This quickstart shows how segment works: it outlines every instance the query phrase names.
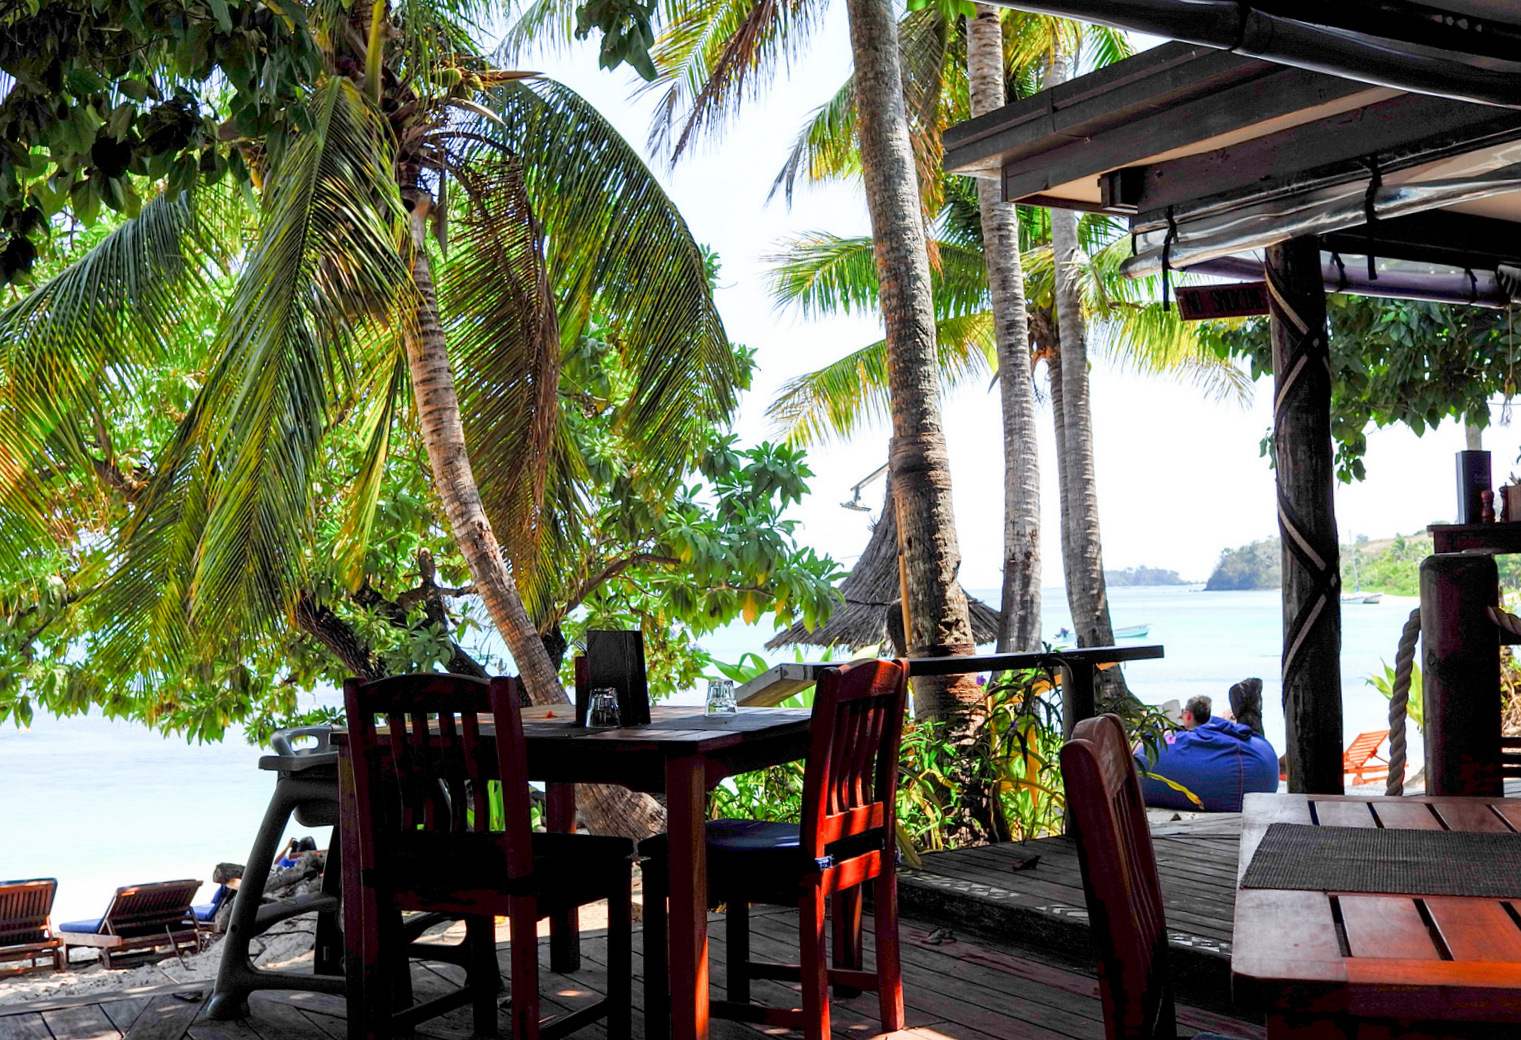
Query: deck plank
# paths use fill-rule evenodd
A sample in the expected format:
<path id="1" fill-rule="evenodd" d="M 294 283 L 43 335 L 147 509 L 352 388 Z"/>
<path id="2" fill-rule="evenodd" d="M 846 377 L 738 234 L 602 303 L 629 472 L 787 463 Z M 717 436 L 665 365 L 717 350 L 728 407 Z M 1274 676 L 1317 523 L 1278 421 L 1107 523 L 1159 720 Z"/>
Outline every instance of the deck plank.
<path id="1" fill-rule="evenodd" d="M 40 1013 L 18 1013 L 0 1017 L 0 1040 L 53 1040 L 53 1036 L 44 1021 Z"/>
<path id="2" fill-rule="evenodd" d="M 1100 1040 L 1104 1030 L 1097 983 L 1091 971 L 1073 969 L 1004 942 L 966 934 L 949 938 L 931 935 L 943 923 L 907 918 L 901 926 L 907 1029 L 887 1037 L 881 1036 L 875 994 L 831 1002 L 833 1040 Z M 127 1040 L 342 1040 L 345 1030 L 341 998 L 297 991 L 262 991 L 250 996 L 250 1019 L 245 1022 L 213 1022 L 195 1015 L 200 1005 L 162 995 L 111 1000 L 109 996 L 40 1014 L 0 1007 L 0 1040 L 115 1040 L 126 1027 Z M 548 970 L 548 940 L 540 940 L 541 997 L 547 1018 L 601 999 L 607 991 L 607 932 L 590 930 L 582 935 L 583 969 L 569 976 Z M 752 952 L 761 959 L 796 962 L 795 917 L 785 908 L 756 908 L 751 921 Z M 1263 1028 L 1184 1004 L 1178 1008 L 1178 1019 L 1190 1031 L 1206 1029 L 1251 1040 L 1262 1038 Z M 462 980 L 461 968 L 431 961 L 413 963 L 414 987 L 419 997 L 442 993 Z M 467 1040 L 473 1031 L 468 1007 L 417 1026 L 416 1034 L 425 1040 Z M 713 1021 L 712 1040 L 754 1040 L 799 1034 L 736 1022 Z M 714 996 L 723 996 L 726 948 L 722 915 L 714 915 L 710 935 Z M 636 931 L 633 957 L 635 1024 L 632 1040 L 644 1040 L 642 936 Z M 796 985 L 757 979 L 752 988 L 757 1001 L 784 1006 L 798 1005 Z M 867 965 L 874 963 L 874 937 L 868 915 L 865 932 Z M 577 1034 L 587 1040 L 609 1040 L 599 1023 Z M 511 949 L 505 943 L 498 947 L 498 963 L 505 969 Z M 509 1033 L 508 1009 L 500 1008 L 499 1029 Z M 499 1005 L 511 995 L 504 990 Z"/>

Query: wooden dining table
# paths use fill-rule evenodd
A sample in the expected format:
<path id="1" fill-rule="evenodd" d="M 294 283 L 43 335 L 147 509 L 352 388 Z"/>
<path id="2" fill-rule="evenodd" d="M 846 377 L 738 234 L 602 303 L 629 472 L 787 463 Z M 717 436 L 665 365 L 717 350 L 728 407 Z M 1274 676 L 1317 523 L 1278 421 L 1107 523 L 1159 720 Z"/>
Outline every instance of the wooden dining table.
<path id="1" fill-rule="evenodd" d="M 548 824 L 553 830 L 573 825 L 574 807 L 567 799 L 575 784 L 611 784 L 666 796 L 670 865 L 669 951 L 673 1040 L 704 1040 L 708 1036 L 709 994 L 707 923 L 706 793 L 727 777 L 801 759 L 807 755 L 811 712 L 807 709 L 742 708 L 732 715 L 706 715 L 704 707 L 653 706 L 649 724 L 613 729 L 592 729 L 574 725 L 574 707 L 569 704 L 523 708 L 529 779 L 549 784 Z M 352 792 L 352 771 L 347 742 L 341 730 L 333 736 L 340 749 L 340 787 Z M 558 959 L 573 958 L 573 947 L 564 932 L 567 920 L 551 921 L 552 949 L 558 941 Z M 342 817 L 346 847 L 358 848 L 358 836 L 348 833 L 356 815 L 345 799 Z M 491 738 L 490 726 L 482 726 L 482 737 Z"/>
<path id="2" fill-rule="evenodd" d="M 1480 890 L 1485 858 L 1513 857 L 1521 836 L 1521 799 L 1446 797 L 1353 798 L 1312 795 L 1252 794 L 1245 796 L 1232 955 L 1235 1003 L 1265 1012 L 1269 1040 L 1352 1037 L 1496 1037 L 1521 1035 L 1521 899 L 1448 891 L 1437 895 L 1408 890 L 1426 883 L 1419 878 L 1380 882 L 1396 892 L 1256 886 L 1267 875 L 1260 870 L 1245 886 L 1254 859 L 1274 823 L 1317 827 L 1439 832 L 1418 841 L 1433 863 L 1454 867 L 1446 885 Z M 1340 831 L 1318 837 L 1327 848 L 1360 846 L 1372 837 Z M 1504 835 L 1476 853 L 1464 833 Z M 1378 841 L 1409 842 L 1409 836 L 1379 835 Z"/>

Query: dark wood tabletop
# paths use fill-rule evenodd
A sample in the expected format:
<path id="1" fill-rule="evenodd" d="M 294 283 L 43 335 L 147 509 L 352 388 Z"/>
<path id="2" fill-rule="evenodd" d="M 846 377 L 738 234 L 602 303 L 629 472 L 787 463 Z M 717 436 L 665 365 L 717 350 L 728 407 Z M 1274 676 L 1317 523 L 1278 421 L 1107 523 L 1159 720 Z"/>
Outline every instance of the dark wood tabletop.
<path id="1" fill-rule="evenodd" d="M 1269 1038 L 1300 1036 L 1305 1028 L 1325 1037 L 1352 1036 L 1370 1020 L 1401 1021 L 1387 1036 L 1400 1037 L 1413 1028 L 1407 1020 L 1471 1023 L 1521 1023 L 1521 901 L 1475 897 L 1237 888 L 1232 959 L 1235 1000 L 1267 1012 Z M 1279 823 L 1345 827 L 1504 832 L 1521 831 L 1521 800 L 1447 797 L 1358 798 L 1311 795 L 1248 794 L 1244 801 L 1238 885 L 1269 826 Z"/>

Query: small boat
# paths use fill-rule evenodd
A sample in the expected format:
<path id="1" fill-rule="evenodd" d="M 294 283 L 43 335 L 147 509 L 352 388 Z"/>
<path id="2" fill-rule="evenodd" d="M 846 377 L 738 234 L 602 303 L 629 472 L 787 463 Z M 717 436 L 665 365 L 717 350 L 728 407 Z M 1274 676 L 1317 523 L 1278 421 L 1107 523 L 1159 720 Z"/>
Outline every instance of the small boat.
<path id="1" fill-rule="evenodd" d="M 1362 603 L 1367 604 L 1376 604 L 1380 602 L 1384 594 L 1380 593 L 1367 594 L 1362 599 Z"/>
<path id="2" fill-rule="evenodd" d="M 1370 605 L 1380 603 L 1384 594 L 1380 593 L 1364 594 L 1359 592 L 1355 592 L 1350 594 L 1345 594 L 1340 597 L 1343 604 L 1366 604 Z"/>
<path id="3" fill-rule="evenodd" d="M 1114 630 L 1114 638 L 1119 639 L 1143 638 L 1148 635 L 1151 627 L 1150 624 L 1137 625 L 1120 628 Z"/>

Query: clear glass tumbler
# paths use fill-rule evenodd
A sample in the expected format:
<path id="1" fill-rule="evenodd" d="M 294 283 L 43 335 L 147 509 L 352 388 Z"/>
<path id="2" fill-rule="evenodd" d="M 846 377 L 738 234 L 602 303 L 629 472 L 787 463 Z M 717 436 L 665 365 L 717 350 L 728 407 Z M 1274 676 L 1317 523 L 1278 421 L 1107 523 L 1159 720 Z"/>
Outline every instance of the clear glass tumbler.
<path id="1" fill-rule="evenodd" d="M 724 679 L 709 680 L 706 703 L 706 713 L 710 715 L 737 714 L 737 709 L 734 684 L 732 680 Z"/>
<path id="2" fill-rule="evenodd" d="M 588 728 L 619 728 L 622 724 L 617 692 L 615 688 L 596 688 L 591 691 L 587 722 Z"/>

